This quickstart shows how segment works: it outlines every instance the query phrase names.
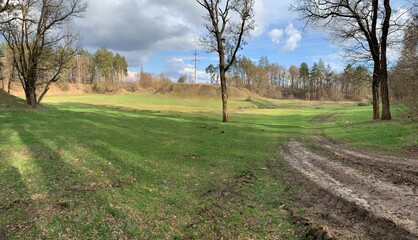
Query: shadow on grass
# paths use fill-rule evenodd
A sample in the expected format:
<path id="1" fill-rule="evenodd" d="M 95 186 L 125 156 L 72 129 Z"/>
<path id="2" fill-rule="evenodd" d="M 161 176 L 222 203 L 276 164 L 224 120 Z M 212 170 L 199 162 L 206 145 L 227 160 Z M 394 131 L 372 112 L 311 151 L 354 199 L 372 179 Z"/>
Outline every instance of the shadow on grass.
<path id="1" fill-rule="evenodd" d="M 37 220 L 36 224 L 27 217 L 23 217 L 31 226 L 20 231 L 30 237 L 57 238 L 61 232 L 73 237 L 91 238 L 111 238 L 114 230 L 135 231 L 130 237 L 137 237 L 141 230 L 127 229 L 126 225 L 139 227 L 138 219 L 131 219 L 132 214 L 111 206 L 111 199 L 119 197 L 118 201 L 128 203 L 131 211 L 141 212 L 149 202 L 162 209 L 169 206 L 164 203 L 177 194 L 199 194 L 192 188 L 205 189 L 204 183 L 210 179 L 206 174 L 211 171 L 224 172 L 232 177 L 250 167 L 257 166 L 253 159 L 259 159 L 258 150 L 265 146 L 265 141 L 273 141 L 283 135 L 300 134 L 304 129 L 293 120 L 303 123 L 305 117 L 297 115 L 281 116 L 265 116 L 262 121 L 253 121 L 237 115 L 232 124 L 224 125 L 214 116 L 207 118 L 197 114 L 166 113 L 143 111 L 127 111 L 123 109 L 71 104 L 47 106 L 48 110 L 43 112 L 27 113 L 12 112 L 6 116 L 12 129 L 18 134 L 22 144 L 27 148 L 29 159 L 21 164 L 34 169 L 24 177 L 13 174 L 10 178 L 23 179 L 26 198 L 34 199 L 32 211 Z M 194 185 L 193 178 L 187 179 L 186 174 L 197 174 L 200 186 Z M 153 187 L 160 188 L 168 187 L 172 189 L 160 192 L 150 191 Z M 164 226 L 168 229 L 174 227 L 169 219 L 164 219 Z M 4 224 L 12 224 L 14 217 L 10 217 Z M 158 220 L 157 213 L 147 212 Z M 48 233 L 42 233 L 37 229 L 47 229 Z M 192 213 L 194 209 L 181 209 Z M 145 223 L 148 228 L 152 227 L 152 223 Z M 158 205 L 152 202 L 164 201 Z M 257 119 L 255 114 L 251 119 Z"/>
<path id="2" fill-rule="evenodd" d="M 253 99 L 253 97 L 250 101 L 251 103 L 255 105 L 260 109 L 274 109 L 281 108 L 277 105 L 276 104 L 264 99 Z"/>
<path id="3" fill-rule="evenodd" d="M 13 236 L 18 236 L 22 228 L 26 228 L 30 231 L 37 231 L 36 226 L 28 222 L 34 218 L 34 215 L 32 209 L 33 202 L 20 173 L 19 169 L 12 166 L 9 166 L 4 168 L 0 168 L 0 185 L 2 189 L 0 192 L 0 239 L 13 239 Z M 0 156 L 4 160 L 4 155 Z"/>
<path id="4" fill-rule="evenodd" d="M 111 223 L 107 221 L 114 214 L 106 197 L 106 191 L 118 188 L 128 182 L 119 175 L 114 173 L 120 170 L 114 166 L 109 166 L 106 158 L 111 157 L 114 162 L 123 162 L 115 156 L 108 156 L 104 159 L 92 158 L 90 163 L 88 158 L 83 161 L 79 161 L 83 156 L 73 149 L 79 144 L 88 144 L 78 130 L 78 126 L 85 123 L 69 112 L 52 111 L 47 113 L 35 114 L 29 119 L 19 119 L 13 122 L 12 128 L 18 135 L 27 152 L 23 153 L 28 157 L 20 163 L 20 170 L 14 168 L 13 174 L 8 177 L 11 181 L 19 181 L 21 191 L 25 188 L 25 194 L 8 204 L 17 205 L 11 210 L 9 218 L 3 218 L 2 226 L 12 226 L 20 221 L 23 227 L 8 234 L 11 239 L 23 236 L 30 238 L 44 237 L 49 238 L 57 238 L 64 233 L 70 236 L 79 236 L 95 238 L 112 238 L 112 227 L 117 224 L 118 219 L 113 219 Z M 94 150 L 87 147 L 87 151 Z M 20 214 L 23 210 L 26 214 Z M 123 168 L 129 169 L 128 165 Z"/>

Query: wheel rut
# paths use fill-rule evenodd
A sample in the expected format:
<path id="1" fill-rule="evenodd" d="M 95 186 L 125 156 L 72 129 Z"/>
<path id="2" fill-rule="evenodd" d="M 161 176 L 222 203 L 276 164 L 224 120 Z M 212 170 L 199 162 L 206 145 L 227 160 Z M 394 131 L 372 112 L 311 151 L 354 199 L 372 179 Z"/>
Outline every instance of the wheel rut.
<path id="1" fill-rule="evenodd" d="M 292 140 L 280 151 L 283 157 L 289 165 L 299 172 L 310 182 L 305 185 L 313 184 L 335 196 L 355 205 L 358 208 L 364 210 L 372 216 L 391 222 L 404 229 L 410 233 L 410 237 L 405 236 L 398 239 L 411 239 L 418 238 L 418 195 L 416 191 L 417 186 L 414 177 L 418 171 L 415 159 L 398 158 L 392 157 L 369 155 L 340 147 L 323 139 L 317 138 L 315 141 L 315 146 L 333 153 L 326 157 L 318 155 L 297 141 Z M 407 176 L 413 180 L 395 184 L 392 179 L 376 175 L 373 171 L 369 172 L 365 172 L 353 167 L 346 163 L 351 160 L 355 163 L 360 163 L 371 168 L 378 168 L 377 172 L 386 171 L 397 171 L 402 174 Z M 383 238 L 385 233 L 381 233 Z"/>

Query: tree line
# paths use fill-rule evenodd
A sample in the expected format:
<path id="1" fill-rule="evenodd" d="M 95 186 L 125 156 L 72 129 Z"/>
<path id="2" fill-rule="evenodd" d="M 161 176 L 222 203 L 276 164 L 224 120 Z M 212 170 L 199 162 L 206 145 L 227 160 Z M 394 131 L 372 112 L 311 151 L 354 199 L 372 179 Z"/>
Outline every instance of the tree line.
<path id="1" fill-rule="evenodd" d="M 388 74 L 388 61 L 387 57 L 388 47 L 392 44 L 400 44 L 390 40 L 390 36 L 403 31 L 408 22 L 416 22 L 416 12 L 418 5 L 415 0 L 409 3 L 408 10 L 414 17 L 405 22 L 401 20 L 406 13 L 399 12 L 400 16 L 394 17 L 396 10 L 392 10 L 391 0 L 360 0 L 356 1 L 344 0 L 296 0 L 290 10 L 300 14 L 300 20 L 306 25 L 310 27 L 325 29 L 338 46 L 345 50 L 348 57 L 360 62 L 373 63 L 370 85 L 373 109 L 373 119 L 391 120 L 390 102 Z M 228 99 L 226 73 L 234 63 L 238 63 L 237 56 L 237 50 L 242 48 L 254 28 L 253 14 L 254 0 L 235 1 L 231 0 L 196 0 L 206 11 L 204 26 L 207 30 L 207 35 L 202 36 L 200 41 L 207 51 L 217 53 L 219 57 L 219 78 L 221 83 L 223 110 L 223 122 L 228 122 L 227 99 Z M 324 90 L 331 79 L 322 69 L 322 65 L 312 66 L 311 74 L 307 74 L 305 66 L 300 66 L 301 71 L 303 95 L 313 99 L 320 99 L 324 94 Z M 245 73 L 247 82 L 247 87 L 254 85 L 259 88 L 261 84 L 268 85 L 268 75 L 261 76 L 263 73 L 258 72 L 261 77 L 248 78 L 249 73 Z M 294 82 L 298 78 L 291 77 L 291 92 L 295 93 L 295 89 L 301 88 Z M 336 87 L 347 91 L 348 85 L 343 82 Z M 231 19 L 228 14 L 232 12 L 239 17 Z M 346 77 L 353 69 L 347 68 Z M 337 90 L 328 89 L 328 95 Z M 298 73 L 294 66 L 291 72 Z M 258 68 L 263 69 L 263 64 L 259 64 Z M 357 71 L 364 71 L 360 67 Z M 251 84 L 250 80 L 257 81 Z M 210 67 L 206 71 L 211 72 Z"/>
<path id="2" fill-rule="evenodd" d="M 227 84 L 233 86 L 240 88 L 246 88 L 251 91 L 255 92 L 262 96 L 272 98 L 297 98 L 307 100 L 332 100 L 349 99 L 356 100 L 368 98 L 370 94 L 370 90 L 371 76 L 366 66 L 362 65 L 354 65 L 348 64 L 343 71 L 339 73 L 333 70 L 330 65 L 326 65 L 322 60 L 315 62 L 310 67 L 305 61 L 298 66 L 292 65 L 288 68 L 279 64 L 270 62 L 267 56 L 262 56 L 258 62 L 252 60 L 244 56 L 239 56 L 227 74 Z M 218 69 L 211 64 L 206 68 L 206 72 L 211 76 L 211 84 L 218 84 Z"/>
<path id="3" fill-rule="evenodd" d="M 117 53 L 116 54 L 104 47 L 102 47 L 91 53 L 86 50 L 79 51 L 71 60 L 68 64 L 68 68 L 63 71 L 63 75 L 62 82 L 91 84 L 98 90 L 102 89 L 107 84 L 121 83 L 128 74 L 128 64 L 125 57 Z"/>
<path id="4" fill-rule="evenodd" d="M 121 83 L 128 74 L 128 64 L 125 57 L 117 53 L 116 54 L 104 47 L 102 47 L 92 54 L 86 50 L 80 50 L 73 55 L 62 68 L 59 74 L 57 82 L 62 86 L 68 83 L 74 83 L 91 84 L 99 92 L 104 90 L 108 84 Z M 2 44 L 0 48 L 1 66 L 0 82 L 1 80 L 0 88 L 5 88 L 7 85 L 10 92 L 11 83 L 19 81 L 18 73 L 13 60 L 13 54 L 6 44 Z M 44 71 L 43 75 L 38 75 L 38 85 L 45 84 L 48 80 L 48 76 L 52 75 L 52 71 Z M 59 54 L 56 52 L 51 51 L 48 55 L 50 57 Z"/>
<path id="5" fill-rule="evenodd" d="M 399 60 L 389 73 L 391 95 L 395 100 L 400 108 L 404 110 L 408 113 L 410 118 L 414 119 L 418 119 L 418 96 L 417 92 L 418 86 L 418 14 L 414 16 L 414 21 L 409 24 L 406 30 L 403 42 L 403 49 Z"/>

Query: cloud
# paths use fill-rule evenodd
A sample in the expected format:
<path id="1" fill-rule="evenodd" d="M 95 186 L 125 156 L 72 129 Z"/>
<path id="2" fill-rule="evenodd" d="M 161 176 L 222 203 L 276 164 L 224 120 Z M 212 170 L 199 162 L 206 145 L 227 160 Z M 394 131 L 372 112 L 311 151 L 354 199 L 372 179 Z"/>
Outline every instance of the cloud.
<path id="1" fill-rule="evenodd" d="M 111 1 L 95 0 L 89 0 L 87 10 L 84 18 L 78 19 L 74 22 L 74 29 L 80 32 L 83 37 L 84 48 L 92 52 L 101 47 L 105 47 L 126 57 L 130 68 L 135 68 L 152 60 L 153 53 L 163 51 L 187 51 L 199 49 L 196 39 L 201 35 L 206 33 L 203 17 L 207 11 L 193 0 L 115 0 Z M 256 28 L 253 32 L 253 36 L 265 36 L 266 30 L 277 24 L 286 24 L 293 15 L 288 9 L 293 0 L 283 0 L 279 2 L 275 0 L 256 0 L 254 9 Z M 282 38 L 276 33 L 274 37 L 276 44 L 285 37 L 285 29 L 282 29 Z"/>
<path id="2" fill-rule="evenodd" d="M 194 1 L 174 0 L 117 0 L 113 1 L 91 0 L 90 1 L 84 18 L 77 19 L 74 24 L 75 29 L 80 32 L 83 37 L 83 43 L 85 48 L 93 51 L 102 46 L 126 56 L 130 67 L 144 64 L 152 53 L 158 51 L 181 50 L 187 50 L 197 48 L 195 39 L 198 35 L 198 25 L 202 25 L 201 20 L 202 15 L 201 10 Z"/>
<path id="3" fill-rule="evenodd" d="M 280 44 L 281 43 L 284 32 L 282 29 L 273 29 L 273 30 L 268 33 L 270 34 L 268 34 L 271 39 L 273 43 L 278 44 Z"/>
<path id="4" fill-rule="evenodd" d="M 266 31 L 271 25 L 284 23 L 293 18 L 293 13 L 289 11 L 290 6 L 295 0 L 282 0 L 279 2 L 276 0 L 256 0 L 254 7 L 254 15 L 255 13 L 254 19 L 256 23 L 256 27 L 252 34 L 252 35 L 256 37 L 261 35 L 266 32 Z"/>
<path id="5" fill-rule="evenodd" d="M 327 66 L 329 65 L 333 71 L 342 72 L 346 66 L 347 64 L 347 62 L 342 56 L 343 53 L 340 51 L 336 51 L 338 52 L 328 54 L 316 55 L 310 57 L 306 60 L 311 60 L 315 62 L 323 61 L 326 67 Z"/>
<path id="6" fill-rule="evenodd" d="M 182 58 L 172 58 L 167 61 L 165 65 L 163 73 L 174 81 L 177 81 L 178 79 L 181 75 L 185 75 L 189 78 L 193 79 L 194 77 L 194 68 L 195 67 L 190 64 L 186 64 Z M 206 83 L 210 82 L 210 77 L 206 72 L 201 70 L 197 70 L 196 74 L 197 76 L 197 81 L 200 82 L 206 82 Z"/>
<path id="7" fill-rule="evenodd" d="M 88 47 L 99 47 L 104 46 L 117 51 L 133 51 L 156 50 L 171 50 L 173 47 L 178 48 L 186 49 L 194 44 L 192 34 L 195 26 L 189 23 L 186 18 L 165 6 L 154 3 L 150 4 L 146 1 L 123 0 L 115 1 L 106 1 L 90 0 L 85 19 L 80 19 L 76 21 L 76 26 L 81 32 L 84 37 L 84 44 Z"/>
<path id="8" fill-rule="evenodd" d="M 302 39 L 302 35 L 300 31 L 295 28 L 292 23 L 289 23 L 286 28 L 287 29 L 274 29 L 268 33 L 269 36 L 272 42 L 277 45 L 284 44 L 283 48 L 282 49 L 286 51 L 293 51 L 297 48 L 299 44 Z M 283 38 L 285 39 L 283 42 Z"/>
<path id="9" fill-rule="evenodd" d="M 286 43 L 284 47 L 284 50 L 288 51 L 292 51 L 296 49 L 299 43 L 302 39 L 302 37 L 301 32 L 296 29 L 291 22 L 289 24 L 285 30 L 285 33 L 287 37 Z"/>

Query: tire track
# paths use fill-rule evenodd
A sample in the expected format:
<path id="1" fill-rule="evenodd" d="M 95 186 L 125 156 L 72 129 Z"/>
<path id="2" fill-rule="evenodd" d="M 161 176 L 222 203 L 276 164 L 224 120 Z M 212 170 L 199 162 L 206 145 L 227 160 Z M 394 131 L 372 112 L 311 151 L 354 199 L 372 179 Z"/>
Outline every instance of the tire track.
<path id="1" fill-rule="evenodd" d="M 311 181 L 322 188 L 350 202 L 354 203 L 359 207 L 366 210 L 377 217 L 386 219 L 391 221 L 418 237 L 418 196 L 415 192 L 415 187 L 402 184 L 394 184 L 388 181 L 383 181 L 374 176 L 344 165 L 334 159 L 323 157 L 313 153 L 306 148 L 300 143 L 296 141 L 290 141 L 287 146 L 287 150 L 282 150 L 282 154 L 284 158 L 291 166 L 304 175 Z"/>

